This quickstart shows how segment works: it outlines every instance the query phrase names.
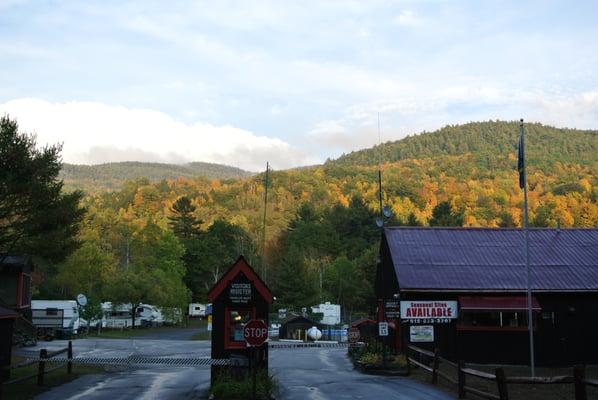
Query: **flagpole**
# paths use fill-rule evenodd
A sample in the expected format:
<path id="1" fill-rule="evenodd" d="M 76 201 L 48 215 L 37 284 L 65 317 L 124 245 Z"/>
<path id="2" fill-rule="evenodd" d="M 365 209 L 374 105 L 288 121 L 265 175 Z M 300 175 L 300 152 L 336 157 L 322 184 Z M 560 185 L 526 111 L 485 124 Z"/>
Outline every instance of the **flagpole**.
<path id="1" fill-rule="evenodd" d="M 535 376 L 535 359 L 534 348 L 533 325 L 532 299 L 531 276 L 530 261 L 529 238 L 528 213 L 528 199 L 525 158 L 525 133 L 523 125 L 523 118 L 520 121 L 520 144 L 519 155 L 522 168 L 520 170 L 520 187 L 523 183 L 524 201 L 523 207 L 524 215 L 525 247 L 527 282 L 527 301 L 528 323 L 530 354 L 530 365 L 532 378 Z"/>

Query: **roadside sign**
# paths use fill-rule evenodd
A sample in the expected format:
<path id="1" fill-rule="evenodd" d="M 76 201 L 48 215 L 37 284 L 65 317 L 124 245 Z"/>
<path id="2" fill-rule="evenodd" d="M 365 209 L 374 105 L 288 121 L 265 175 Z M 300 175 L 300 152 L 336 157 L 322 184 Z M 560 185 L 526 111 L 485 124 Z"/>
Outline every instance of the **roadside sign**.
<path id="1" fill-rule="evenodd" d="M 267 326 L 263 321 L 257 320 L 251 320 L 245 325 L 243 329 L 244 337 L 248 345 L 256 347 L 260 346 L 267 340 L 268 336 L 268 330 Z"/>
<path id="2" fill-rule="evenodd" d="M 87 299 L 85 295 L 83 294 L 78 294 L 77 298 L 76 298 L 78 305 L 83 306 L 85 306 L 87 303 Z"/>
<path id="3" fill-rule="evenodd" d="M 358 328 L 354 327 L 353 327 L 349 329 L 347 334 L 348 340 L 351 343 L 355 343 L 359 340 L 360 336 L 360 332 Z"/>
<path id="4" fill-rule="evenodd" d="M 378 324 L 379 332 L 379 336 L 388 336 L 388 323 L 386 322 L 379 322 Z"/>

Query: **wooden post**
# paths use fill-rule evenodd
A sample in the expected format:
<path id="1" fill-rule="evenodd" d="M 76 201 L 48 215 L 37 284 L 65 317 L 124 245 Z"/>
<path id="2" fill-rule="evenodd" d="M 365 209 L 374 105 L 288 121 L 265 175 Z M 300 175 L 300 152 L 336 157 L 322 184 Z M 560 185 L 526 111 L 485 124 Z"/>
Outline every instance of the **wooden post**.
<path id="1" fill-rule="evenodd" d="M 45 349 L 41 349 L 40 352 L 40 360 L 38 366 L 37 386 L 43 386 L 44 381 L 45 365 L 45 360 L 47 357 L 47 350 Z"/>
<path id="2" fill-rule="evenodd" d="M 436 384 L 438 381 L 439 358 L 439 348 L 435 348 L 434 356 L 432 368 L 432 384 Z"/>
<path id="3" fill-rule="evenodd" d="M 72 372 L 72 364 L 73 354 L 72 345 L 72 341 L 69 340 L 68 345 L 68 355 L 67 370 L 68 374 L 71 374 Z"/>
<path id="4" fill-rule="evenodd" d="M 257 350 L 255 347 L 251 347 L 251 351 L 250 355 L 252 359 L 253 359 L 251 364 L 252 366 L 251 372 L 252 374 L 252 400 L 256 400 L 257 399 L 256 392 L 256 381 L 257 359 L 257 355 L 256 357 Z"/>
<path id="5" fill-rule="evenodd" d="M 587 393 L 585 384 L 584 380 L 585 380 L 585 365 L 576 365 L 573 370 L 575 390 L 575 400 L 587 400 Z"/>
<path id="6" fill-rule="evenodd" d="M 497 385 L 498 392 L 500 399 L 501 400 L 508 400 L 508 392 L 505 373 L 503 368 L 496 368 L 495 373 Z"/>
<path id="7" fill-rule="evenodd" d="M 459 360 L 458 363 L 458 398 L 461 399 L 465 398 L 466 394 L 465 388 L 466 380 L 466 376 L 463 370 L 465 366 L 463 360 Z"/>

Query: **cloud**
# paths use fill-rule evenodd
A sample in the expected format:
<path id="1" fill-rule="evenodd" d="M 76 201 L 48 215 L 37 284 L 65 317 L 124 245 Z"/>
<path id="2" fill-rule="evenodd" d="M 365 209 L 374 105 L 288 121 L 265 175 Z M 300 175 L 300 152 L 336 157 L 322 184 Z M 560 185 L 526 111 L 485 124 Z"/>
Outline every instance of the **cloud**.
<path id="1" fill-rule="evenodd" d="M 403 10 L 399 15 L 394 18 L 394 22 L 398 25 L 408 27 L 414 27 L 422 25 L 422 20 L 411 10 Z"/>
<path id="2" fill-rule="evenodd" d="M 274 168 L 288 168 L 293 166 L 311 164 L 316 160 L 279 139 L 258 135 L 250 131 L 227 125 L 217 126 L 202 122 L 187 124 L 175 120 L 165 113 L 147 109 L 133 109 L 94 102 L 80 102 L 54 103 L 34 98 L 23 98 L 0 104 L 0 114 L 16 118 L 21 130 L 36 134 L 40 145 L 63 142 L 63 158 L 65 162 L 83 164 L 124 161 L 147 161 L 180 163 L 194 161 L 201 161 L 227 164 L 253 171 L 261 170 L 266 161 L 270 161 Z"/>

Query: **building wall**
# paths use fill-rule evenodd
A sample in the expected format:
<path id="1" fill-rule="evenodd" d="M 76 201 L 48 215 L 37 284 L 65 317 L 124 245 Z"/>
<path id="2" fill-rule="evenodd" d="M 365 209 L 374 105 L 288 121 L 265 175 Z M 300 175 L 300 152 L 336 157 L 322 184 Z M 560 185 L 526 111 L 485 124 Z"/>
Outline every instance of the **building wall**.
<path id="1" fill-rule="evenodd" d="M 587 293 L 583 294 L 567 293 L 534 293 L 543 311 L 537 314 L 537 325 L 534 334 L 536 365 L 557 366 L 568 366 L 581 363 L 598 364 L 598 344 L 596 340 L 598 308 L 598 294 Z M 529 334 L 527 330 L 512 331 L 507 329 L 464 331 L 456 328 L 460 319 L 447 324 L 434 324 L 434 343 L 413 343 L 414 345 L 431 350 L 439 348 L 443 356 L 455 361 L 461 359 L 468 362 L 511 364 L 529 364 Z M 401 300 L 457 300 L 459 294 L 409 293 L 401 296 Z M 403 343 L 410 344 L 409 339 L 410 322 L 403 322 Z M 488 292 L 480 295 L 489 296 Z M 462 311 L 458 310 L 461 319 Z M 499 293 L 501 297 L 506 293 Z M 468 296 L 474 295 L 468 292 Z"/>

